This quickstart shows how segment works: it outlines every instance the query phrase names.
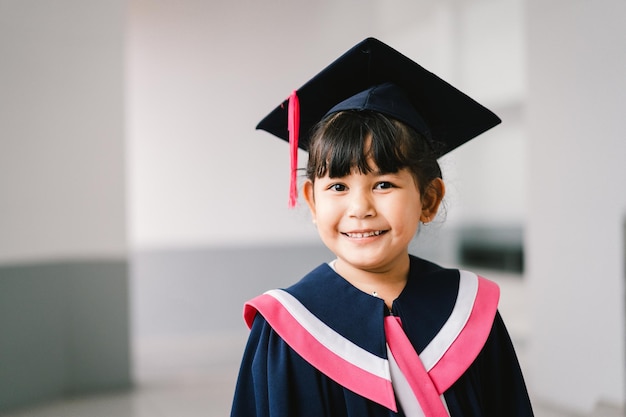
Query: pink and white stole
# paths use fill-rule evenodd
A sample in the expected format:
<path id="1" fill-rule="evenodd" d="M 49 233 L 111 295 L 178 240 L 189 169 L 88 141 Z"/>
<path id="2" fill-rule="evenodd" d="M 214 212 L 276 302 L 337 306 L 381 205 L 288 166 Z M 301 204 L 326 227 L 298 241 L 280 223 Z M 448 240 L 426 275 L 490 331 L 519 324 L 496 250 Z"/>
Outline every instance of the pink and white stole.
<path id="1" fill-rule="evenodd" d="M 489 335 L 497 309 L 500 288 L 494 283 L 468 271 L 460 271 L 459 291 L 453 310 L 443 327 L 422 352 L 418 355 L 403 330 L 399 317 L 387 316 L 384 323 L 387 346 L 387 358 L 380 357 L 360 347 L 336 332 L 307 309 L 295 297 L 283 290 L 271 290 L 244 304 L 244 316 L 247 324 L 250 328 L 256 314 L 260 312 L 280 337 L 293 349 L 315 368 L 346 388 L 394 411 L 398 410 L 396 398 L 407 417 L 443 417 L 449 415 L 443 394 L 469 367 L 478 355 Z"/>

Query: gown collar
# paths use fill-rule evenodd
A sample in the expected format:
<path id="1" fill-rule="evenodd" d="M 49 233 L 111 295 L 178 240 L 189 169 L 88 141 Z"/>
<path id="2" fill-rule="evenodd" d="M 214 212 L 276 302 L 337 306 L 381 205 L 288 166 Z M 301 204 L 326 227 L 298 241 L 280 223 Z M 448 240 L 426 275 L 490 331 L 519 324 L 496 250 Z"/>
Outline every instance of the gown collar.
<path id="1" fill-rule="evenodd" d="M 297 283 L 285 290 L 295 297 L 312 313 L 334 330 L 359 346 L 378 356 L 384 357 L 386 353 L 384 326 L 384 317 L 388 314 L 384 300 L 361 291 L 342 277 L 329 265 L 325 263 L 317 267 Z M 400 318 L 411 341 L 419 353 L 438 332 L 444 324 L 453 308 L 458 288 L 458 271 L 442 268 L 432 263 L 410 255 L 410 269 L 407 284 L 392 306 L 392 313 Z"/>

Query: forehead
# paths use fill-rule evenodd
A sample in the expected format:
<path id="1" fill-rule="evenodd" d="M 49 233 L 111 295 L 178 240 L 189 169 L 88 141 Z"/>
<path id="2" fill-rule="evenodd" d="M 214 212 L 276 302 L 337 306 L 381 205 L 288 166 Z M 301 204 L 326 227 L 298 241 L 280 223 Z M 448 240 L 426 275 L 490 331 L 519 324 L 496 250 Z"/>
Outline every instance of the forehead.
<path id="1" fill-rule="evenodd" d="M 364 172 L 360 171 L 357 166 L 351 169 L 351 170 L 343 175 L 337 176 L 330 176 L 328 172 L 323 176 L 316 179 L 324 179 L 329 181 L 338 180 L 343 180 L 351 178 L 363 179 L 375 181 L 380 180 L 396 180 L 413 179 L 414 177 L 413 173 L 407 168 L 402 168 L 394 172 L 386 172 L 379 170 L 374 164 L 371 170 Z"/>

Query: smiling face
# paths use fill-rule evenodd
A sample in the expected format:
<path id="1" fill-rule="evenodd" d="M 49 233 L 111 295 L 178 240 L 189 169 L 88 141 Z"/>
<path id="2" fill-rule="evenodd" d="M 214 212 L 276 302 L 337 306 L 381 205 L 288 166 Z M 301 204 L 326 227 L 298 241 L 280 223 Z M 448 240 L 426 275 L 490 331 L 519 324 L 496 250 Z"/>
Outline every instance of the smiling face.
<path id="1" fill-rule="evenodd" d="M 311 137 L 307 175 L 308 180 L 304 186 L 303 193 L 324 244 L 338 257 L 337 268 L 346 274 L 346 267 L 356 268 L 351 272 L 384 272 L 408 270 L 408 247 L 418 228 L 420 220 L 427 222 L 434 218 L 445 191 L 433 144 L 403 123 L 373 111 L 344 111 L 330 115 L 319 123 Z M 394 269 L 401 264 L 404 268 Z"/>
<path id="2" fill-rule="evenodd" d="M 415 235 L 420 221 L 425 219 L 420 191 L 411 172 L 405 168 L 395 173 L 380 173 L 374 165 L 371 172 L 361 173 L 354 171 L 348 175 L 338 178 L 331 178 L 327 175 L 312 182 L 307 182 L 304 187 L 304 195 L 323 243 L 337 256 L 339 262 L 344 270 L 354 269 L 371 272 L 385 272 L 408 263 L 408 246 Z"/>

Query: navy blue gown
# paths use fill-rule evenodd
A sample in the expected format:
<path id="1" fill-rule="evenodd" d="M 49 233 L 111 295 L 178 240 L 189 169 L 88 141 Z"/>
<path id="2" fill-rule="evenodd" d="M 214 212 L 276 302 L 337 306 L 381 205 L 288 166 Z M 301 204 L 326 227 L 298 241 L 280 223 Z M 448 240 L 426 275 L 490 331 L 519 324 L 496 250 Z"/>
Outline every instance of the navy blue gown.
<path id="1" fill-rule="evenodd" d="M 452 269 L 445 269 L 427 261 L 411 256 L 409 278 L 405 287 L 389 311 L 382 300 L 360 291 L 341 277 L 327 264 L 320 265 L 297 283 L 285 290 L 332 330 L 364 350 L 384 359 L 386 359 L 384 318 L 391 314 L 399 318 L 406 336 L 417 353 L 421 353 L 439 333 L 452 313 L 459 294 L 460 271 Z M 276 331 L 260 311 L 250 321 L 251 331 L 242 362 L 234 396 L 231 417 L 376 417 L 406 416 L 400 405 L 396 411 L 342 385 L 334 375 L 319 370 L 288 344 Z M 532 408 L 515 352 L 503 321 L 496 310 L 488 326 L 484 344 L 476 348 L 476 354 L 462 373 L 443 393 L 446 407 L 451 417 L 533 417 Z"/>

